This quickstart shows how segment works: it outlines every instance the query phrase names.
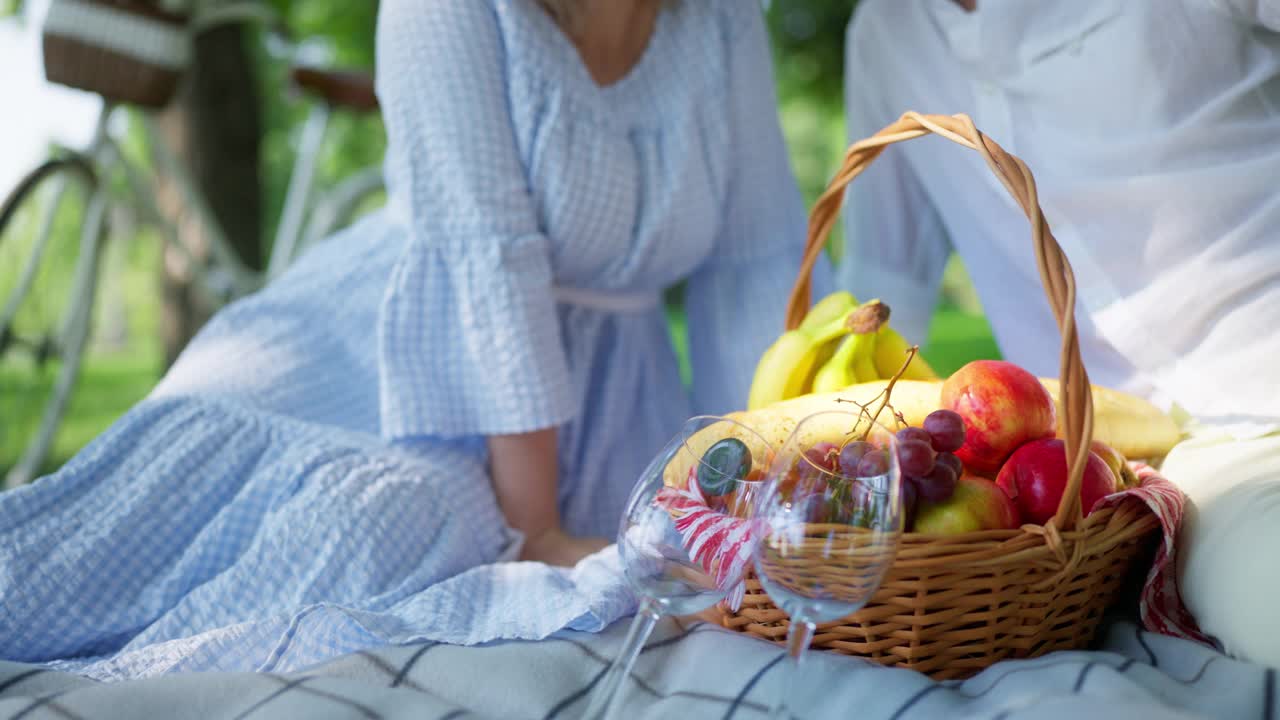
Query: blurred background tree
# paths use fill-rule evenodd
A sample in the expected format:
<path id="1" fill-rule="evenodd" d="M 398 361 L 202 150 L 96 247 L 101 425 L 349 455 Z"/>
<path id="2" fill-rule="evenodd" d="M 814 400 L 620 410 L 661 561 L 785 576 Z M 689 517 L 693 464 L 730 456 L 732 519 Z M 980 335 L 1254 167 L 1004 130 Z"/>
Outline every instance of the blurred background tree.
<path id="1" fill-rule="evenodd" d="M 184 160 L 235 251 L 248 267 L 261 271 L 265 260 L 261 222 L 262 186 L 259 169 L 263 110 L 260 105 L 256 61 L 249 49 L 250 29 L 230 24 L 207 31 L 195 39 L 193 64 L 179 94 L 160 115 L 159 124 L 167 142 Z M 216 309 L 200 299 L 179 253 L 170 248 L 160 265 L 162 306 L 159 330 L 166 368 Z M 175 179 L 161 177 L 161 208 L 179 227 L 178 242 L 185 244 L 195 258 L 208 259 L 210 243 L 199 223 L 183 219 L 191 217 L 181 205 Z"/>
<path id="2" fill-rule="evenodd" d="M 305 117 L 305 107 L 292 99 L 283 62 L 269 52 L 263 28 L 248 26 L 226 26 L 204 34 L 197 40 L 195 62 L 180 97 L 166 112 L 162 123 L 171 141 L 189 163 L 214 212 L 245 264 L 259 270 L 264 267 L 273 233 L 278 224 L 293 161 L 293 147 Z M 322 2 L 315 0 L 270 0 L 291 32 L 302 41 L 303 55 L 328 65 L 372 70 L 377 1 L 350 3 Z M 214 310 L 202 304 L 187 278 L 173 269 L 182 266 L 175 253 L 161 264 L 163 308 L 159 323 L 165 366 L 169 365 Z M 319 167 L 318 179 L 322 184 L 378 161 L 385 143 L 379 119 L 339 115 L 335 118 Z M 207 255 L 207 241 L 190 231 L 185 237 L 198 257 Z"/>

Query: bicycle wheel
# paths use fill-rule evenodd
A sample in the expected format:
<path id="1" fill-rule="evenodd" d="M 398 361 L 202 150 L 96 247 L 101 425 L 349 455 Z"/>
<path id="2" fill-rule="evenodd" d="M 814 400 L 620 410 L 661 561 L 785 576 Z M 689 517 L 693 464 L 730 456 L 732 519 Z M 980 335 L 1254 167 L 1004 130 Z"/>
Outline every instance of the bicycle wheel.
<path id="1" fill-rule="evenodd" d="M 5 488 L 24 483 L 53 468 L 45 464 L 75 384 L 89 332 L 101 244 L 105 233 L 106 193 L 101 192 L 91 165 L 82 157 L 74 155 L 48 161 L 26 176 L 0 206 L 0 480 Z"/>

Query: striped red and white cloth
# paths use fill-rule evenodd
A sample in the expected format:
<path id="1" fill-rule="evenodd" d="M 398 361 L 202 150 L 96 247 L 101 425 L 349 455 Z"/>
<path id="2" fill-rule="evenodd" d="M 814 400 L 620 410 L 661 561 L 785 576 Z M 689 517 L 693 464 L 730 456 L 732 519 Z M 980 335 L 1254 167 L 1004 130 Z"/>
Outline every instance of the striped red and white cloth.
<path id="1" fill-rule="evenodd" d="M 1211 646 L 1217 645 L 1200 630 L 1193 616 L 1183 603 L 1178 589 L 1176 568 L 1177 536 L 1185 511 L 1186 497 L 1180 489 L 1147 464 L 1133 462 L 1129 464 L 1141 481 L 1138 487 L 1100 499 L 1095 508 L 1114 506 L 1133 496 L 1142 500 L 1160 521 L 1162 538 L 1141 592 L 1139 609 L 1141 621 L 1146 629 L 1152 632 L 1185 639 Z"/>
<path id="2" fill-rule="evenodd" d="M 743 519 L 710 507 L 691 471 L 685 488 L 666 487 L 657 494 L 656 501 L 672 515 L 676 529 L 681 534 L 683 546 L 691 558 L 714 576 L 717 587 L 726 592 L 725 603 L 736 612 L 745 594 L 745 584 L 741 578 L 751 563 L 755 544 L 761 536 L 765 525 L 762 519 Z"/>

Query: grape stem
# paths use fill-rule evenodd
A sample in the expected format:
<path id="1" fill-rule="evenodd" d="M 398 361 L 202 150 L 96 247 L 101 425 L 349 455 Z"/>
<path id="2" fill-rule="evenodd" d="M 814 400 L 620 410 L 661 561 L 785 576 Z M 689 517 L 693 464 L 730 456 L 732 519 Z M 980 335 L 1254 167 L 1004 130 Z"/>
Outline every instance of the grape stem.
<path id="1" fill-rule="evenodd" d="M 913 345 L 908 348 L 906 360 L 889 380 L 885 388 L 867 403 L 862 403 L 849 399 L 837 398 L 835 402 L 847 402 L 857 405 L 860 410 L 859 415 L 869 420 L 866 428 L 856 440 L 865 441 L 883 411 L 888 408 L 900 426 L 907 426 L 906 418 L 890 404 L 892 391 L 896 383 L 904 374 L 910 363 L 919 351 L 919 345 Z M 881 402 L 873 414 L 867 409 L 878 400 Z M 851 436 L 857 432 L 857 424 L 850 432 Z M 854 441 L 852 437 L 844 444 Z"/>

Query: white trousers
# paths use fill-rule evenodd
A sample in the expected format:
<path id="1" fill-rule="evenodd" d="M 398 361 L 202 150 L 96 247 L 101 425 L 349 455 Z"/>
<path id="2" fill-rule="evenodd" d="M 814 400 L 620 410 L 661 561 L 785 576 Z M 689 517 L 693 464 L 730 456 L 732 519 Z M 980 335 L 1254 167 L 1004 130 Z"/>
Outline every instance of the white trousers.
<path id="1" fill-rule="evenodd" d="M 1183 599 L 1204 632 L 1219 639 L 1228 653 L 1244 660 L 1280 668 L 1280 614 L 1275 603 L 1280 596 L 1280 432 L 1243 440 L 1221 432 L 1200 431 L 1174 448 L 1161 466 L 1162 474 L 1183 489 L 1190 499 L 1178 543 L 1178 580 Z"/>

